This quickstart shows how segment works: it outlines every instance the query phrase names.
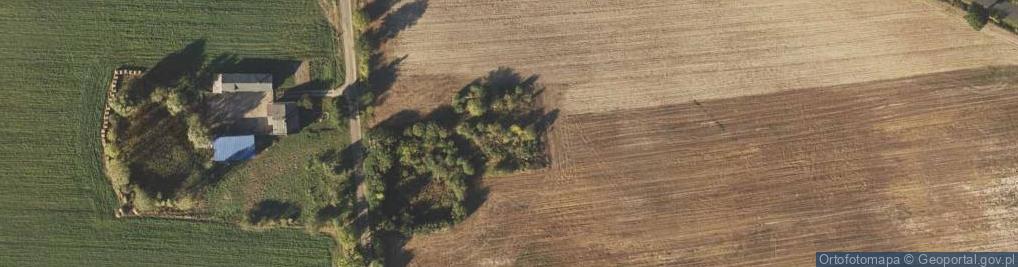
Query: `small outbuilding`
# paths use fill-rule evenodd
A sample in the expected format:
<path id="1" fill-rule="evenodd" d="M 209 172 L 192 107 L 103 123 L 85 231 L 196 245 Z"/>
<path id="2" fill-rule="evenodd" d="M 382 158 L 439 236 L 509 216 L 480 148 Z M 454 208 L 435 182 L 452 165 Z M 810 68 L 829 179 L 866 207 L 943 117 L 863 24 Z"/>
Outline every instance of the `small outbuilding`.
<path id="1" fill-rule="evenodd" d="M 256 153 L 255 135 L 243 135 L 241 136 L 224 136 L 216 138 L 213 142 L 214 155 L 213 156 L 213 161 L 218 162 L 224 162 L 243 161 L 251 159 Z"/>
<path id="2" fill-rule="evenodd" d="M 268 124 L 271 129 L 271 134 L 279 136 L 286 135 L 295 130 L 299 127 L 295 104 L 291 102 L 279 102 L 272 104 L 268 112 Z"/>

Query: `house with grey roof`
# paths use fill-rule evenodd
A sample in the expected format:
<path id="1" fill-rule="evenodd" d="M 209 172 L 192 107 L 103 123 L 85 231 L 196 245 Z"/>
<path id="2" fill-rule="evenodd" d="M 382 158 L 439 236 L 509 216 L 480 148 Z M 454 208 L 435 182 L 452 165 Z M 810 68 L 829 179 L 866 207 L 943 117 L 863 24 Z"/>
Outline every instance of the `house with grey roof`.
<path id="1" fill-rule="evenodd" d="M 271 74 L 263 73 L 225 73 L 221 74 L 217 74 L 212 87 L 212 92 L 218 94 L 222 93 L 241 92 L 272 92 L 273 88 L 273 78 Z"/>
<path id="2" fill-rule="evenodd" d="M 222 73 L 215 75 L 211 89 L 212 93 L 216 95 L 210 103 L 211 108 L 234 124 L 241 124 L 230 128 L 239 130 L 231 134 L 249 134 L 286 135 L 296 130 L 298 122 L 295 105 L 291 102 L 275 102 L 273 94 L 273 75 L 266 73 Z"/>

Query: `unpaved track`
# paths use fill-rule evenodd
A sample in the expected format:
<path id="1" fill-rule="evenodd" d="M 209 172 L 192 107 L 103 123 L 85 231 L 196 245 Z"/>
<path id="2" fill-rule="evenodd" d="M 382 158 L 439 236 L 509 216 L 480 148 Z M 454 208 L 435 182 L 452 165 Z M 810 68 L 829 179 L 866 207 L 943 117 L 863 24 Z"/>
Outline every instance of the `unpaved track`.
<path id="1" fill-rule="evenodd" d="M 392 56 L 408 56 L 400 69 L 400 78 L 376 114 L 379 121 L 407 107 L 425 112 L 449 101 L 453 93 L 470 81 L 499 66 L 513 67 L 527 74 L 539 74 L 542 82 L 563 95 L 563 113 L 586 113 L 684 103 L 694 99 L 716 99 L 797 89 L 889 79 L 990 65 L 1018 64 L 1018 46 L 988 35 L 973 31 L 961 17 L 944 16 L 935 8 L 922 2 L 932 0 L 900 1 L 869 0 L 849 1 L 775 0 L 763 1 L 686 1 L 664 0 L 628 1 L 533 0 L 510 1 L 488 0 L 430 0 L 422 18 L 393 41 Z"/>
<path id="2" fill-rule="evenodd" d="M 343 59 L 345 75 L 343 84 L 327 92 L 318 92 L 318 96 L 338 97 L 350 86 L 357 81 L 358 76 L 356 62 L 356 54 L 354 49 L 355 39 L 355 34 L 352 24 L 352 10 L 353 6 L 351 0 L 338 0 L 338 2 L 333 2 L 326 0 L 320 0 L 319 4 L 332 27 L 336 29 L 340 34 L 339 44 L 341 48 L 340 52 Z M 358 115 L 348 119 L 350 130 L 350 143 L 357 143 L 361 138 L 361 127 L 360 116 Z M 353 111 L 358 109 L 356 107 L 352 107 Z"/>
<path id="3" fill-rule="evenodd" d="M 320 5 L 331 26 L 340 33 L 339 41 L 344 65 L 344 81 L 342 85 L 327 92 L 316 92 L 318 96 L 337 97 L 342 95 L 348 87 L 355 83 L 358 78 L 354 46 L 355 42 L 355 33 L 353 28 L 352 15 L 353 4 L 351 0 L 339 0 L 335 2 L 324 0 L 320 0 Z M 364 231 L 368 224 L 366 199 L 364 199 L 366 187 L 358 170 L 353 173 L 358 184 L 356 191 L 356 203 L 355 208 L 358 212 L 355 228 Z M 362 126 L 360 113 L 347 119 L 350 136 L 350 144 L 356 148 L 360 148 L 360 143 L 362 136 Z M 360 159 L 362 150 L 356 149 L 353 155 L 354 159 Z M 371 239 L 361 235 L 360 239 L 362 247 Z M 348 107 L 352 110 L 359 110 L 352 102 Z"/>
<path id="4" fill-rule="evenodd" d="M 340 23 L 342 31 L 341 35 L 342 39 L 342 51 L 344 63 L 344 82 L 339 91 L 333 90 L 329 95 L 334 97 L 343 93 L 347 87 L 356 82 L 358 76 L 357 72 L 355 46 L 355 34 L 352 24 L 352 0 L 338 0 Z"/>
<path id="5" fill-rule="evenodd" d="M 566 115 L 558 119 L 554 138 L 556 166 L 548 170 L 531 174 L 485 178 L 492 193 L 479 211 L 448 232 L 415 237 L 406 247 L 413 255 L 412 266 L 504 266 L 509 265 L 630 266 L 653 265 L 678 266 L 812 266 L 815 251 L 902 250 L 943 251 L 1006 251 L 1018 248 L 1018 206 L 1012 198 L 1018 188 L 1018 85 L 999 83 L 1018 79 L 1014 74 L 996 81 L 986 81 L 984 70 L 922 76 L 910 79 L 840 86 L 630 110 L 613 113 Z"/>
<path id="6" fill-rule="evenodd" d="M 344 92 L 346 88 L 356 82 L 358 76 L 357 73 L 355 46 L 355 34 L 352 23 L 352 12 L 353 6 L 351 0 L 338 0 L 334 1 L 326 0 L 319 0 L 319 5 L 322 9 L 327 20 L 336 32 L 340 34 L 337 40 L 338 46 L 340 50 L 336 52 L 343 57 L 344 69 L 344 83 L 338 87 L 328 91 L 324 95 L 330 97 L 338 97 Z"/>

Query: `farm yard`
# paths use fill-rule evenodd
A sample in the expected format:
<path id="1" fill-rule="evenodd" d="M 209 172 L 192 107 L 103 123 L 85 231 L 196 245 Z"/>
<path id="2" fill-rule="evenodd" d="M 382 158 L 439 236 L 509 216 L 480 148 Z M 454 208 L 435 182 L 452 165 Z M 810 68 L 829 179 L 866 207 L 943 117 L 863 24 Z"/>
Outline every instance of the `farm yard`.
<path id="1" fill-rule="evenodd" d="M 99 129 L 103 104 L 113 69 L 122 66 L 150 67 L 168 54 L 198 40 L 205 40 L 205 54 L 212 56 L 229 54 L 242 58 L 309 60 L 311 76 L 326 80 L 342 80 L 341 69 L 336 63 L 333 34 L 315 1 L 259 2 L 240 1 L 184 2 L 110 0 L 106 1 L 5 1 L 0 6 L 0 34 L 6 38 L 0 46 L 0 79 L 7 92 L 0 97 L 0 119 L 6 126 L 0 132 L 0 204 L 0 263 L 19 266 L 135 266 L 158 265 L 328 266 L 333 245 L 329 238 L 294 228 L 251 232 L 223 223 L 205 223 L 160 219 L 113 219 L 116 200 L 100 164 Z"/>
<path id="2" fill-rule="evenodd" d="M 404 21 L 384 46 L 391 82 L 380 88 L 372 122 L 383 123 L 408 109 L 425 113 L 440 107 L 479 75 L 502 66 L 539 77 L 545 109 L 560 111 L 549 136 L 551 168 L 526 173 L 483 178 L 487 199 L 475 213 L 447 231 L 413 237 L 400 251 L 389 251 L 388 261 L 418 266 L 582 265 L 587 266 L 760 264 L 782 266 L 810 265 L 815 251 L 902 250 L 1006 250 L 1015 247 L 1014 197 L 1018 160 L 1015 84 L 1018 49 L 1014 36 L 972 31 L 963 18 L 925 0 L 824 2 L 796 0 L 734 2 L 664 1 L 615 2 L 553 1 L 430 1 L 404 1 L 387 9 Z"/>

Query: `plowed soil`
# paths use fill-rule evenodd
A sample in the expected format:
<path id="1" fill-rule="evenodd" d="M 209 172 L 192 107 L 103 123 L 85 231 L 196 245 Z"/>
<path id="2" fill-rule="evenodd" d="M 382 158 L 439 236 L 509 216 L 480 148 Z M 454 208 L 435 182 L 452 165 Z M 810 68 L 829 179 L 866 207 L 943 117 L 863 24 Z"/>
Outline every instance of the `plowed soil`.
<path id="1" fill-rule="evenodd" d="M 815 251 L 890 250 L 963 251 L 1014 250 L 1018 245 L 1018 120 L 1018 86 L 1008 83 L 1018 77 L 1013 67 L 985 68 L 1018 64 L 1018 48 L 1012 35 L 974 32 L 959 15 L 946 15 L 924 1 L 813 1 L 801 0 L 727 1 L 429 0 L 424 15 L 385 47 L 392 58 L 403 57 L 394 86 L 382 96 L 373 120 L 379 121 L 407 108 L 425 112 L 450 101 L 453 94 L 469 82 L 500 66 L 513 67 L 525 76 L 538 74 L 549 108 L 561 110 L 550 136 L 552 167 L 526 174 L 484 178 L 491 195 L 478 211 L 446 232 L 414 237 L 406 246 L 410 256 L 401 258 L 416 266 L 526 266 L 545 265 L 598 266 L 633 265 L 794 266 L 812 265 Z"/>
<path id="2" fill-rule="evenodd" d="M 560 116 L 553 136 L 555 167 L 528 174 L 484 179 L 491 192 L 486 203 L 465 222 L 444 233 L 415 237 L 407 246 L 414 266 L 472 266 L 531 265 L 610 266 L 621 265 L 812 266 L 815 251 L 895 250 L 954 251 L 1008 250 L 1018 246 L 1018 199 L 1018 86 L 1007 82 L 1018 78 L 1018 68 L 950 72 L 890 81 L 781 92 L 772 94 L 636 109 L 609 113 Z"/>

